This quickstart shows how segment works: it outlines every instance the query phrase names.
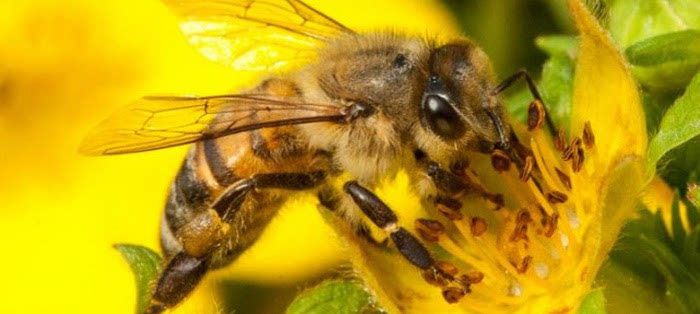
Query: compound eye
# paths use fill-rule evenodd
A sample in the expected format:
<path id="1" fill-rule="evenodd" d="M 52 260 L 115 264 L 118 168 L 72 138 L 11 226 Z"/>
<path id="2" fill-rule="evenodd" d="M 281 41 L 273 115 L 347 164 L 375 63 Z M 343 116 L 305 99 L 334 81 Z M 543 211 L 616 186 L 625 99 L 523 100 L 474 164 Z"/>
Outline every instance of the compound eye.
<path id="1" fill-rule="evenodd" d="M 421 117 L 424 123 L 436 134 L 446 139 L 457 139 L 463 135 L 465 131 L 465 126 L 461 118 L 450 103 L 443 97 L 433 94 L 429 94 L 424 97 L 421 106 Z"/>

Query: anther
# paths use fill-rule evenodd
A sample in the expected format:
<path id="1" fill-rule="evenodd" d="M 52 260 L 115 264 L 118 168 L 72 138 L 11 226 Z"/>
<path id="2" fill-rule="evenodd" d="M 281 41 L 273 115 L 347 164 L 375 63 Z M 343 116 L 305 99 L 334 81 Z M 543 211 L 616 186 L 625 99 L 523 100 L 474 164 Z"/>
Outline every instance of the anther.
<path id="1" fill-rule="evenodd" d="M 445 300 L 449 303 L 456 303 L 460 300 L 469 292 L 470 292 L 468 289 L 464 288 L 448 287 L 442 291 L 442 294 Z"/>
<path id="2" fill-rule="evenodd" d="M 590 121 L 586 121 L 584 125 L 583 134 L 583 141 L 586 147 L 586 148 L 591 149 L 595 144 L 595 137 L 591 127 Z"/>
<path id="3" fill-rule="evenodd" d="M 579 146 L 577 149 L 572 162 L 572 170 L 575 172 L 579 172 L 582 168 L 584 160 L 584 152 L 583 148 Z"/>
<path id="4" fill-rule="evenodd" d="M 439 211 L 449 219 L 454 221 L 463 219 L 463 215 L 457 210 L 450 207 L 445 206 L 439 203 L 438 203 L 436 207 L 438 211 Z"/>
<path id="5" fill-rule="evenodd" d="M 557 191 L 549 191 L 551 192 L 547 192 L 546 197 L 549 203 L 555 204 L 559 203 L 563 203 L 567 201 L 569 197 L 565 194 L 561 192 Z"/>
<path id="6" fill-rule="evenodd" d="M 504 172 L 509 170 L 510 164 L 510 159 L 506 153 L 504 151 L 496 149 L 492 152 L 491 157 L 492 166 L 499 172 Z"/>
<path id="7" fill-rule="evenodd" d="M 520 224 L 517 224 L 513 232 L 509 238 L 509 241 L 514 242 L 515 242 L 521 239 L 527 241 L 529 240 L 527 233 L 528 228 L 527 224 L 522 223 L 518 223 Z"/>
<path id="8" fill-rule="evenodd" d="M 480 217 L 473 217 L 471 220 L 470 228 L 473 236 L 477 237 L 480 236 L 487 231 L 487 225 L 488 227 L 486 220 Z"/>
<path id="9" fill-rule="evenodd" d="M 547 217 L 542 218 L 542 224 L 545 229 L 544 235 L 547 237 L 551 237 L 554 233 L 556 230 L 558 222 L 559 214 L 555 213 L 550 216 L 545 216 Z"/>
<path id="10" fill-rule="evenodd" d="M 482 272 L 476 271 L 471 271 L 465 276 L 468 278 L 468 282 L 472 284 L 476 284 L 482 281 L 484 277 L 484 275 Z"/>
<path id="11" fill-rule="evenodd" d="M 516 223 L 521 224 L 526 224 L 532 222 L 532 219 L 530 213 L 527 209 L 521 209 L 518 213 L 516 217 Z"/>
<path id="12" fill-rule="evenodd" d="M 441 274 L 437 269 L 433 267 L 429 267 L 421 272 L 422 276 L 427 283 L 436 286 L 440 287 L 444 287 L 448 285 L 449 281 L 448 279 L 441 275 Z"/>
<path id="13" fill-rule="evenodd" d="M 439 238 L 444 232 L 444 226 L 440 222 L 435 220 L 421 219 L 416 219 L 415 223 L 415 227 L 419 234 L 425 241 L 430 242 L 438 242 Z"/>
<path id="14" fill-rule="evenodd" d="M 531 131 L 538 129 L 544 124 L 545 120 L 545 109 L 541 101 L 536 99 L 529 104 L 528 109 L 528 117 L 527 122 L 528 126 L 528 130 Z"/>
<path id="15" fill-rule="evenodd" d="M 455 211 L 459 211 L 462 207 L 462 203 L 458 201 L 459 200 L 453 198 L 441 196 L 436 196 L 435 198 L 434 196 L 434 201 L 437 205 L 441 205 L 449 208 Z"/>
<path id="16" fill-rule="evenodd" d="M 519 178 L 521 181 L 526 182 L 529 178 L 534 165 L 534 158 L 531 156 L 527 156 L 525 159 L 525 163 L 521 172 Z"/>
<path id="17" fill-rule="evenodd" d="M 568 176 L 559 169 L 555 167 L 555 170 L 560 181 L 568 190 L 571 190 L 572 188 L 571 180 L 569 176 Z"/>
<path id="18" fill-rule="evenodd" d="M 436 267 L 441 271 L 451 276 L 455 276 L 459 271 L 456 266 L 455 267 L 452 263 L 445 261 L 436 261 L 434 264 L 435 268 Z"/>
<path id="19" fill-rule="evenodd" d="M 529 255 L 525 257 L 517 267 L 517 269 L 518 273 L 522 273 L 521 274 L 526 272 L 532 260 L 532 256 Z"/>
<path id="20" fill-rule="evenodd" d="M 554 138 L 554 144 L 555 148 L 561 152 L 564 152 L 567 148 L 566 144 L 565 133 L 563 129 L 559 128 L 557 131 L 556 135 Z"/>

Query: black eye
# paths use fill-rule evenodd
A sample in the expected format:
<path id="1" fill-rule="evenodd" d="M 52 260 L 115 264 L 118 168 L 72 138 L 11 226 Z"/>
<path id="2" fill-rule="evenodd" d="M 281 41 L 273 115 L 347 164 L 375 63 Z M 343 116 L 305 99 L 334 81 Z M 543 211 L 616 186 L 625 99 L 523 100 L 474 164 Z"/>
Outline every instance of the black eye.
<path id="1" fill-rule="evenodd" d="M 421 119 L 424 124 L 428 126 L 431 131 L 444 138 L 449 139 L 456 139 L 462 136 L 465 131 L 465 126 L 459 115 L 448 101 L 442 97 L 434 94 L 428 94 L 424 96 L 421 106 Z"/>

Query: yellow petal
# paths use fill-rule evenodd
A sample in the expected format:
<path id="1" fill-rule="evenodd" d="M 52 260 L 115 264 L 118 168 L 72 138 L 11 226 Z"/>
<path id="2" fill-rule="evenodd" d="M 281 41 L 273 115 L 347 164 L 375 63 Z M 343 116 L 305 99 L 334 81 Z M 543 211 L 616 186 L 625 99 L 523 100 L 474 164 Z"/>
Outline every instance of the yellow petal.
<path id="1" fill-rule="evenodd" d="M 667 230 L 672 230 L 672 206 L 675 194 L 668 184 L 660 178 L 656 176 L 645 190 L 641 200 L 647 209 L 654 213 L 660 211 L 664 221 Z M 687 219 L 685 203 L 679 202 L 679 211 L 683 227 L 686 231 L 690 231 L 690 225 Z"/>
<path id="2" fill-rule="evenodd" d="M 573 102 L 571 121 L 571 134 L 581 136 L 585 121 L 590 121 L 595 137 L 598 160 L 587 162 L 596 162 L 605 165 L 610 165 L 623 156 L 630 155 L 642 156 L 646 152 L 647 138 L 644 114 L 637 87 L 630 73 L 628 64 L 609 36 L 589 11 L 581 0 L 569 0 L 570 11 L 580 34 L 580 48 L 574 81 Z"/>

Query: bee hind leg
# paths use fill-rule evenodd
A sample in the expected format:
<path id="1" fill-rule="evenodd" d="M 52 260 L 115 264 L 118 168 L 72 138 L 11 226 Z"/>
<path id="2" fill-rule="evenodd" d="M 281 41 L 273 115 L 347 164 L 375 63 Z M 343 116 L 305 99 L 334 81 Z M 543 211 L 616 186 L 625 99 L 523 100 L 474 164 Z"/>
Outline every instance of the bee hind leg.
<path id="1" fill-rule="evenodd" d="M 309 173 L 270 173 L 254 175 L 250 178 L 241 180 L 233 184 L 212 204 L 210 209 L 201 212 L 178 231 L 177 236 L 178 240 L 182 246 L 182 251 L 174 255 L 166 265 L 160 274 L 156 282 L 149 307 L 145 313 L 151 314 L 160 313 L 179 304 L 186 296 L 190 294 L 212 266 L 212 255 L 225 239 L 225 231 L 234 219 L 249 192 L 255 189 L 272 189 L 299 190 L 310 189 L 320 184 L 325 178 L 325 172 L 318 171 Z"/>

